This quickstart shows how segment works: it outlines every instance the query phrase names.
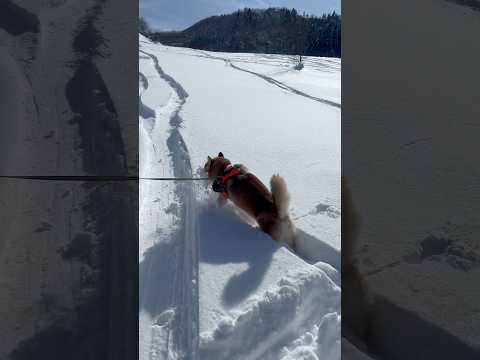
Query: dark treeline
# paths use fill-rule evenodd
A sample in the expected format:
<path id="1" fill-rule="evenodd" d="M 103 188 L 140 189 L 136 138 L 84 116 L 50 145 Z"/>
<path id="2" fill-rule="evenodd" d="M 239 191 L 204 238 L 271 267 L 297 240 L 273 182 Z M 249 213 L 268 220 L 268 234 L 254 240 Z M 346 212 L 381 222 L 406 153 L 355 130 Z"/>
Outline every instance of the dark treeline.
<path id="1" fill-rule="evenodd" d="M 215 16 L 204 19 L 183 31 L 173 32 L 160 32 L 150 33 L 149 37 L 155 41 L 159 41 L 167 45 L 187 47 L 212 51 L 297 54 L 319 56 L 341 57 L 341 16 L 334 12 L 330 14 L 319 17 L 298 14 L 296 10 L 284 8 L 254 9 L 246 8 L 227 15 Z"/>

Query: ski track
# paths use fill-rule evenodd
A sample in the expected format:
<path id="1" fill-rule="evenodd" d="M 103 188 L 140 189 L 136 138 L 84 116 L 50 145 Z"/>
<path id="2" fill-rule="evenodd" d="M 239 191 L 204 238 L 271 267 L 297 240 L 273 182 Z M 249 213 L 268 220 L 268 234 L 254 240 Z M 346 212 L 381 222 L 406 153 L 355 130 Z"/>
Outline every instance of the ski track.
<path id="1" fill-rule="evenodd" d="M 196 359 L 198 352 L 198 331 L 199 327 L 198 314 L 198 238 L 196 226 L 194 193 L 192 184 L 183 182 L 176 182 L 174 191 L 177 200 L 181 205 L 180 215 L 181 223 L 179 229 L 177 249 L 178 257 L 177 261 L 174 291 L 172 304 L 178 304 L 175 313 L 175 325 L 168 331 L 168 339 L 173 335 L 173 342 L 167 339 L 167 357 L 170 353 L 169 347 L 172 342 L 176 348 L 174 352 L 182 359 Z M 180 115 L 181 110 L 186 101 L 188 94 L 181 85 L 175 79 L 164 72 L 160 66 L 156 56 L 141 50 L 139 51 L 151 58 L 161 79 L 167 82 L 178 97 L 179 103 L 170 115 L 170 134 L 167 140 L 167 147 L 172 160 L 174 177 L 192 177 L 192 170 L 188 150 L 179 130 L 183 121 Z M 151 343 L 152 347 L 156 346 L 155 342 Z M 149 82 L 143 82 L 147 87 Z M 171 254 L 162 254 L 167 257 Z"/>
<path id="2" fill-rule="evenodd" d="M 341 104 L 333 101 L 313 96 L 294 88 L 266 75 L 242 68 L 236 65 L 230 60 L 225 58 L 213 56 L 202 51 L 198 51 L 204 55 L 204 57 L 224 61 L 228 65 L 234 69 L 240 71 L 245 72 L 258 77 L 266 81 L 271 84 L 296 95 L 302 96 L 315 101 L 334 107 L 341 109 Z"/>
<path id="3" fill-rule="evenodd" d="M 239 67 L 235 65 L 229 60 L 225 60 L 231 67 L 237 70 L 245 72 L 257 76 L 270 83 L 284 90 L 286 90 L 294 94 L 305 97 L 318 102 L 331 106 L 341 109 L 341 104 L 329 100 L 316 97 L 305 93 L 292 87 L 285 84 L 268 76 L 258 73 Z"/>
<path id="4" fill-rule="evenodd" d="M 266 75 L 249 70 L 245 69 L 234 64 L 232 60 L 217 56 L 214 56 L 201 50 L 190 49 L 196 51 L 199 55 L 187 54 L 183 54 L 189 56 L 194 56 L 202 58 L 206 58 L 225 62 L 226 64 L 236 70 L 240 71 L 245 72 L 258 77 L 268 82 L 269 83 L 293 94 L 305 97 L 311 100 L 315 101 L 337 108 L 341 109 L 341 104 L 330 100 L 313 96 L 297 89 L 271 77 Z M 315 67 L 318 68 L 322 67 L 332 69 L 335 71 L 336 67 L 323 64 L 316 64 Z M 236 62 L 253 63 L 248 61 L 242 60 L 234 60 Z M 290 70 L 281 70 L 276 75 L 287 72 Z M 330 61 L 326 60 L 326 61 L 336 65 L 336 64 Z"/>
<path id="5" fill-rule="evenodd" d="M 155 117 L 155 111 L 143 103 L 141 96 L 148 88 L 149 86 L 148 79 L 143 73 L 139 72 L 139 78 L 142 85 L 143 90 L 140 94 L 139 99 L 139 115 L 146 120 L 149 119 L 154 119 Z M 154 123 L 151 121 L 149 125 L 149 131 L 150 133 L 154 124 Z"/>

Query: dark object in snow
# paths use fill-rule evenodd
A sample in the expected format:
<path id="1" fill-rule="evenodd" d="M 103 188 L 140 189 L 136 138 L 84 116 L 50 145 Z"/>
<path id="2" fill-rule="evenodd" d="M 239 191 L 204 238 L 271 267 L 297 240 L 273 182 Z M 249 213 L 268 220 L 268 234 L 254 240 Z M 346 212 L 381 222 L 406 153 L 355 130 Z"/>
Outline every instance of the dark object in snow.
<path id="1" fill-rule="evenodd" d="M 304 66 L 302 59 L 302 57 L 300 54 L 299 58 L 299 62 L 295 65 L 294 69 L 297 70 L 301 70 L 305 67 Z"/>

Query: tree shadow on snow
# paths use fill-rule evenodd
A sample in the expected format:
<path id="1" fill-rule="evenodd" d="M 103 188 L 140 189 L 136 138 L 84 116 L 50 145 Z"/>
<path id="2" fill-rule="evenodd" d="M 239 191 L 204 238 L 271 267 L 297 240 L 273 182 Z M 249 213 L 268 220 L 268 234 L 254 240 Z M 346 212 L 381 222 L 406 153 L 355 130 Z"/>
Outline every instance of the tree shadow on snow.
<path id="1" fill-rule="evenodd" d="M 222 300 L 225 306 L 234 306 L 246 298 L 257 289 L 270 265 L 273 254 L 280 247 L 269 236 L 245 222 L 245 220 L 231 209 L 227 207 L 222 209 L 205 206 L 200 211 L 198 222 L 199 234 L 199 257 L 201 262 L 214 264 L 247 263 L 248 269 L 237 275 L 232 276 L 223 290 Z"/>

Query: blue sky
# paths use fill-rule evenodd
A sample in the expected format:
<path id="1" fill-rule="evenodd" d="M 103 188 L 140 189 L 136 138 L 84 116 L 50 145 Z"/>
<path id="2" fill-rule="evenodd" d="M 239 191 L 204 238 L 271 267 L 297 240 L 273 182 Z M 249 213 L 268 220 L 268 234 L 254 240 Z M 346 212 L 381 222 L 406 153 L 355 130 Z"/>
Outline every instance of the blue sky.
<path id="1" fill-rule="evenodd" d="M 323 13 L 335 11 L 340 14 L 341 4 L 341 0 L 140 0 L 140 15 L 144 17 L 153 28 L 157 30 L 182 30 L 202 19 L 209 16 L 230 13 L 246 7 L 257 8 L 280 7 L 294 8 L 300 13 L 306 12 L 311 15 L 322 15 Z"/>

